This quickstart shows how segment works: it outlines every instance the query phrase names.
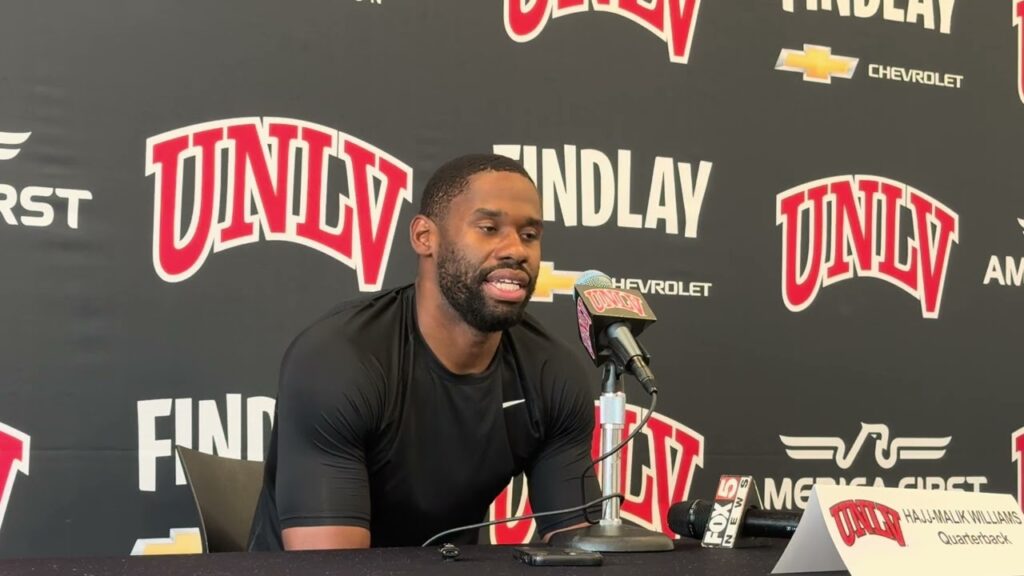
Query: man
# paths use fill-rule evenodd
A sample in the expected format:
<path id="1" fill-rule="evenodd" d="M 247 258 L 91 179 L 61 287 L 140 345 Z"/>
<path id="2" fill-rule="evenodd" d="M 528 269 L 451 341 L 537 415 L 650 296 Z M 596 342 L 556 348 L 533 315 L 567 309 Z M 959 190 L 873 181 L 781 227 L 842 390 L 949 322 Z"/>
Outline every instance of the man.
<path id="1" fill-rule="evenodd" d="M 595 379 L 568 346 L 549 335 L 524 310 L 537 282 L 543 226 L 539 193 L 526 171 L 513 160 L 492 154 L 459 157 L 438 169 L 425 188 L 419 212 L 410 223 L 410 241 L 419 258 L 416 284 L 341 305 L 301 333 L 287 350 L 282 365 L 276 417 L 267 458 L 264 486 L 253 522 L 250 550 L 293 550 L 418 545 L 437 532 L 484 520 L 488 506 L 514 475 L 526 471 L 534 512 L 574 507 L 599 497 L 599 490 L 592 474 L 581 489 L 580 474 L 592 467 L 593 395 L 586 384 Z M 539 533 L 543 536 L 582 524 L 580 513 L 538 519 Z M 448 538 L 452 542 L 475 542 L 475 530 Z"/>

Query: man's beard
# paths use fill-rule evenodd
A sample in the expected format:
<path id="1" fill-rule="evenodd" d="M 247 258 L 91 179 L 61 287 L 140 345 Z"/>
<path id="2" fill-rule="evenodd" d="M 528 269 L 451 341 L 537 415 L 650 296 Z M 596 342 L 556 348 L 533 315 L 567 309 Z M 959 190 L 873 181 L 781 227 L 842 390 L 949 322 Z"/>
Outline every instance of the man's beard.
<path id="1" fill-rule="evenodd" d="M 535 288 L 536 277 L 524 267 L 511 262 L 503 263 L 487 268 L 478 270 L 461 254 L 452 247 L 442 246 L 437 255 L 437 267 L 439 287 L 445 299 L 467 324 L 481 332 L 496 332 L 505 330 L 519 323 L 524 316 L 526 306 Z M 500 269 L 511 269 L 526 272 L 530 278 L 529 283 L 525 288 L 526 296 L 522 302 L 489 302 L 483 290 L 483 285 L 489 274 Z"/>

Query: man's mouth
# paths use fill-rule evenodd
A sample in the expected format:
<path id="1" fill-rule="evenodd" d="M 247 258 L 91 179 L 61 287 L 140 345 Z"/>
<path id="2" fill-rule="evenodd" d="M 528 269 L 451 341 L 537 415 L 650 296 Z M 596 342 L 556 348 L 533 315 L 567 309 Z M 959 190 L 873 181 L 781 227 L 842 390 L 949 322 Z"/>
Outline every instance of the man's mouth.
<path id="1" fill-rule="evenodd" d="M 485 292 L 493 298 L 499 300 L 513 302 L 522 302 L 526 298 L 529 281 L 529 275 L 524 272 L 511 269 L 499 269 L 489 274 L 483 284 Z"/>

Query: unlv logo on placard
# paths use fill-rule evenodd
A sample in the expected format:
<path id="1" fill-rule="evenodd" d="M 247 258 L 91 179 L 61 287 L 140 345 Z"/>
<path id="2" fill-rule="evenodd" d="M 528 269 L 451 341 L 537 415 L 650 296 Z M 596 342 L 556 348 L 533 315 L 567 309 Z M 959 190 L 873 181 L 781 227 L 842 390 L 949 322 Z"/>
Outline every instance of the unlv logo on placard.
<path id="1" fill-rule="evenodd" d="M 639 24 L 667 43 L 670 61 L 684 64 L 688 62 L 700 0 L 504 0 L 504 21 L 507 34 L 516 42 L 527 42 L 537 37 L 551 19 L 591 10 L 615 13 L 630 19 Z"/>
<path id="2" fill-rule="evenodd" d="M 905 547 L 906 543 L 902 531 L 900 513 L 894 509 L 879 503 L 866 500 L 847 500 L 833 505 L 829 510 L 835 522 L 842 540 L 846 546 L 853 546 L 858 539 L 867 535 L 875 535 L 890 539 L 897 543 L 901 547 Z"/>
<path id="3" fill-rule="evenodd" d="M 30 436 L 0 422 L 0 527 L 2 527 L 3 521 L 12 491 L 15 479 L 18 472 L 28 475 L 29 471 Z"/>
<path id="4" fill-rule="evenodd" d="M 655 412 L 642 433 L 646 438 L 647 452 L 643 455 L 634 452 L 632 443 L 626 446 L 621 451 L 620 477 L 624 479 L 622 490 L 625 496 L 621 510 L 622 517 L 648 529 L 662 532 L 671 537 L 675 536 L 664 521 L 669 505 L 687 499 L 696 466 L 703 467 L 704 437 L 682 424 Z M 490 505 L 489 518 L 498 520 L 532 513 L 528 498 L 528 490 L 517 477 Z M 490 528 L 490 541 L 496 544 L 515 544 L 529 542 L 535 531 L 535 523 L 531 520 L 497 525 Z M 641 408 L 628 404 L 624 433 L 630 432 L 639 420 Z M 600 427 L 595 427 L 591 452 L 595 458 L 600 455 Z"/>
<path id="5" fill-rule="evenodd" d="M 1018 502 L 1024 512 L 1024 426 L 1015 432 L 1012 437 L 1012 459 L 1017 462 L 1018 466 L 1017 472 L 1018 476 Z"/>
<path id="6" fill-rule="evenodd" d="M 826 178 L 791 188 L 777 196 L 777 225 L 782 226 L 782 294 L 786 306 L 793 312 L 801 312 L 813 302 L 820 288 L 857 276 L 880 278 L 918 297 L 924 318 L 938 318 L 952 243 L 958 243 L 958 215 L 937 200 L 905 184 L 877 176 L 850 175 Z M 900 224 L 903 217 L 910 217 L 912 224 L 909 231 L 901 233 Z M 808 254 L 802 254 L 805 239 Z"/>
<path id="7" fill-rule="evenodd" d="M 261 235 L 268 240 L 284 240 L 311 247 L 357 270 L 360 291 L 377 291 L 382 283 L 402 202 L 411 202 L 412 169 L 380 149 L 337 130 L 304 121 L 278 118 L 238 118 L 191 125 L 147 139 L 146 176 L 154 176 L 154 225 L 153 258 L 157 274 L 168 283 L 189 279 L 203 264 L 208 254 L 259 241 Z M 327 184 L 330 158 L 343 160 L 348 174 L 348 197 L 337 193 Z M 195 182 L 187 189 L 184 179 L 187 166 L 195 173 Z M 182 214 L 186 196 L 192 200 L 190 219 Z M 338 212 L 337 221 L 328 223 L 327 216 L 332 209 Z M 218 221 L 222 201 L 225 205 L 223 221 Z M 221 176 L 227 177 L 222 191 Z"/>

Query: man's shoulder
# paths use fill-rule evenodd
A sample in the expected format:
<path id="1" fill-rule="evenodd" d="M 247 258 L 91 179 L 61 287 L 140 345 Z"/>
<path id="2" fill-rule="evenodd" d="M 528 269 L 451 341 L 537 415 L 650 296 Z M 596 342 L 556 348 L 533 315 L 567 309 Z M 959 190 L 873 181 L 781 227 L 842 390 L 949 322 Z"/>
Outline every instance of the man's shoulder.
<path id="1" fill-rule="evenodd" d="M 304 354 L 339 356 L 387 354 L 396 341 L 400 340 L 408 322 L 408 307 L 411 301 L 411 284 L 372 295 L 346 300 L 337 304 L 310 324 L 296 336 L 289 347 L 287 355 Z"/>
<path id="2" fill-rule="evenodd" d="M 554 365 L 563 367 L 566 372 L 574 372 L 578 374 L 578 370 L 583 366 L 583 357 L 578 349 L 573 347 L 563 339 L 554 334 L 535 317 L 529 314 L 525 314 L 521 322 L 508 330 L 513 338 L 517 352 L 522 356 L 522 360 L 541 363 L 548 366 Z"/>

